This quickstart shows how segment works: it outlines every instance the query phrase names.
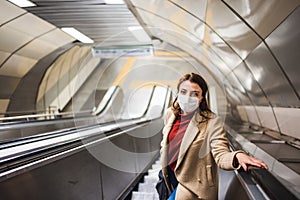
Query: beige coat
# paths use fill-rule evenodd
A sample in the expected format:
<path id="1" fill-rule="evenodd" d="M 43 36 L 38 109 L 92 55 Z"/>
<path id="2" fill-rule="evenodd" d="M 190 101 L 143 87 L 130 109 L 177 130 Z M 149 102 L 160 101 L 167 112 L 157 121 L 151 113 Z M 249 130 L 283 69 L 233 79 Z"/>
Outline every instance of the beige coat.
<path id="1" fill-rule="evenodd" d="M 177 189 L 176 200 L 203 199 L 218 199 L 218 167 L 228 170 L 234 169 L 233 162 L 236 152 L 230 152 L 228 145 L 228 140 L 219 117 L 213 114 L 211 119 L 204 123 L 197 123 L 201 120 L 201 116 L 196 112 L 188 126 L 180 147 L 179 156 L 175 169 L 175 174 L 179 184 Z M 161 143 L 161 158 L 163 169 L 162 169 L 165 179 L 167 175 L 167 160 L 168 144 L 167 139 L 173 123 L 176 118 L 171 109 L 168 109 L 165 119 L 165 126 L 163 130 L 163 139 Z"/>

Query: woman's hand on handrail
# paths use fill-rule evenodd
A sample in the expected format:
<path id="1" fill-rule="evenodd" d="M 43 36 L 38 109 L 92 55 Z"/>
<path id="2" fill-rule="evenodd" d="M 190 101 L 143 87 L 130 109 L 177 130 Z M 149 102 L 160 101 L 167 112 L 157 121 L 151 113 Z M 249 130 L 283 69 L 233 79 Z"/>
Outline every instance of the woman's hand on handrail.
<path id="1" fill-rule="evenodd" d="M 268 169 L 268 167 L 263 161 L 248 155 L 244 153 L 237 153 L 236 156 L 237 159 L 239 164 L 240 164 L 246 172 L 248 170 L 248 166 L 247 165 L 255 166 L 255 167 Z"/>

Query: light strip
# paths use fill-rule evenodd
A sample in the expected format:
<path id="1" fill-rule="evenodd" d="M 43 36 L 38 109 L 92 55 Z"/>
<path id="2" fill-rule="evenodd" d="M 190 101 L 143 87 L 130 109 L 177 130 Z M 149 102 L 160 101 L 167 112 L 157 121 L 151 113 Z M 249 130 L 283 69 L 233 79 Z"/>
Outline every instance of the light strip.
<path id="1" fill-rule="evenodd" d="M 74 28 L 72 27 L 65 27 L 60 29 L 62 29 L 62 31 L 63 31 L 70 35 L 78 40 L 83 43 L 94 43 L 94 41 Z"/>
<path id="2" fill-rule="evenodd" d="M 14 4 L 20 7 L 32 7 L 37 5 L 32 2 L 28 0 L 7 0 Z"/>

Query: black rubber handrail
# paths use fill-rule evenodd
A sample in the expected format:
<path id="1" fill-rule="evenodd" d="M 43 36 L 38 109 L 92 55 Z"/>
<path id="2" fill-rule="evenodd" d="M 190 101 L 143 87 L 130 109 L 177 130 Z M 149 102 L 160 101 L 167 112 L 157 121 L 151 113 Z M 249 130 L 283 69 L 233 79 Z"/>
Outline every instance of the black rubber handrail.
<path id="1" fill-rule="evenodd" d="M 131 129 L 135 129 L 141 127 L 145 125 L 150 121 L 157 120 L 162 117 L 165 107 L 169 100 L 168 95 L 171 89 L 167 88 L 164 104 L 162 108 L 161 116 L 154 119 L 149 119 L 143 118 L 139 120 L 129 120 L 123 121 L 126 123 L 120 126 L 117 121 L 114 129 L 108 130 L 102 134 L 99 134 L 99 125 L 95 125 L 87 127 L 82 127 L 82 130 L 78 129 L 74 130 L 66 130 L 62 133 L 55 133 L 48 135 L 36 136 L 22 140 L 14 141 L 16 146 L 34 142 L 63 136 L 69 134 L 90 130 L 95 131 L 85 137 L 80 136 L 66 141 L 58 141 L 58 142 L 36 148 L 33 148 L 25 152 L 21 152 L 18 154 L 11 154 L 10 156 L 4 157 L 0 160 L 0 171 L 3 171 L 0 174 L 0 178 L 8 176 L 9 170 L 16 172 L 12 169 L 20 167 L 27 167 L 24 165 L 30 165 L 31 163 L 38 162 L 43 159 L 47 159 L 47 156 L 55 156 L 53 157 L 61 156 L 65 153 L 83 148 L 88 145 L 92 145 L 92 143 L 99 142 L 109 139 L 112 137 L 116 137 L 121 134 L 123 134 L 127 131 Z M 87 141 L 91 141 L 86 144 L 82 144 L 83 140 Z M 13 141 L 10 145 L 13 147 Z M 6 148 L 10 148 L 7 145 Z M 108 126 L 112 124 L 107 124 Z"/>
<path id="2" fill-rule="evenodd" d="M 44 146 L 24 152 L 20 154 L 10 156 L 6 157 L 0 159 L 0 173 L 4 171 L 12 168 L 18 166 L 40 159 L 50 155 L 56 154 L 56 153 L 65 151 L 68 149 L 74 148 L 84 144 L 82 144 L 83 139 L 86 141 L 91 140 L 102 139 L 102 141 L 112 137 L 116 134 L 124 133 L 129 130 L 138 128 L 144 125 L 149 122 L 149 120 L 145 120 L 138 123 L 133 123 L 126 125 L 122 126 L 118 126 L 101 134 L 97 134 L 98 127 L 93 127 L 90 129 L 95 129 L 95 133 L 88 135 L 84 137 L 79 137 L 69 140 L 55 143 L 45 146 Z M 76 130 L 79 131 L 84 131 L 82 130 Z"/>
<path id="3" fill-rule="evenodd" d="M 290 191 L 278 180 L 267 170 L 263 168 L 259 168 L 252 166 L 248 166 L 248 172 L 246 172 L 241 168 L 239 169 L 239 173 L 244 173 L 244 176 L 251 176 L 259 185 L 262 188 L 264 193 L 270 198 L 276 200 L 288 199 L 291 200 L 297 200 L 298 198 Z M 241 145 L 232 138 L 230 134 L 228 134 L 229 142 L 230 140 L 230 145 L 231 149 L 236 150 L 241 150 L 243 149 Z"/>
<path id="4" fill-rule="evenodd" d="M 264 191 L 271 199 L 278 200 L 286 199 L 291 200 L 298 200 L 298 198 L 292 193 L 280 182 L 268 171 L 265 169 L 261 169 L 253 167 L 249 167 L 251 168 L 249 170 L 252 176 L 257 182 L 264 190 Z"/>
<path id="5" fill-rule="evenodd" d="M 108 92 L 112 87 L 113 89 L 113 90 L 107 99 L 107 100 L 102 108 L 98 111 L 98 109 L 101 104 L 104 99 L 105 101 L 106 94 L 108 93 L 106 93 L 101 101 L 98 105 L 96 109 L 96 110 L 97 111 L 92 113 L 97 116 L 103 113 L 104 111 L 110 103 L 115 95 L 117 95 L 117 93 L 120 89 L 120 87 L 118 86 L 113 86 L 106 91 Z"/>
<path id="6" fill-rule="evenodd" d="M 25 144 L 32 142 L 39 141 L 47 139 L 56 138 L 54 137 L 62 136 L 78 132 L 78 130 L 84 131 L 92 128 L 95 127 L 103 126 L 111 124 L 115 122 L 109 122 L 105 123 L 99 124 L 85 126 L 68 128 L 66 129 L 62 129 L 55 131 L 45 133 L 41 134 L 24 137 L 11 140 L 0 141 L 0 150 L 2 149 L 20 145 Z"/>
<path id="7" fill-rule="evenodd" d="M 150 99 L 147 105 L 147 109 L 146 110 L 141 117 L 132 119 L 121 119 L 110 122 L 107 122 L 99 124 L 90 125 L 78 127 L 73 127 L 69 128 L 46 133 L 42 134 L 34 135 L 26 137 L 19 138 L 12 140 L 10 140 L 0 141 L 0 149 L 11 147 L 36 141 L 53 138 L 60 136 L 66 135 L 75 132 L 80 128 L 81 130 L 90 129 L 94 126 L 103 126 L 110 125 L 115 123 L 130 122 L 131 120 L 135 120 L 146 116 L 146 114 L 149 110 L 150 105 L 153 98 L 153 95 L 155 88 L 154 86 L 152 91 Z M 164 108 L 167 103 L 167 99 L 166 99 L 170 90 L 170 88 L 166 88 L 167 90 L 164 103 L 163 108 Z"/>

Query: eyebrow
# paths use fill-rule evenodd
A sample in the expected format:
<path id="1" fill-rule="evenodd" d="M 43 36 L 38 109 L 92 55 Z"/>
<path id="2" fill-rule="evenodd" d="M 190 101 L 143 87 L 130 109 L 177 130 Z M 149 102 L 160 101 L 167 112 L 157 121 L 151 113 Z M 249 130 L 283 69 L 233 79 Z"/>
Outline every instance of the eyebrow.
<path id="1" fill-rule="evenodd" d="M 202 91 L 194 90 L 190 91 L 192 92 L 196 92 L 200 93 Z M 184 88 L 183 88 L 180 90 L 188 90 Z"/>

